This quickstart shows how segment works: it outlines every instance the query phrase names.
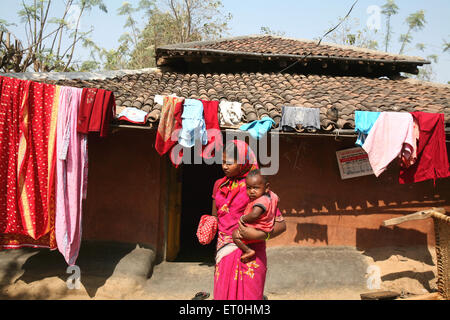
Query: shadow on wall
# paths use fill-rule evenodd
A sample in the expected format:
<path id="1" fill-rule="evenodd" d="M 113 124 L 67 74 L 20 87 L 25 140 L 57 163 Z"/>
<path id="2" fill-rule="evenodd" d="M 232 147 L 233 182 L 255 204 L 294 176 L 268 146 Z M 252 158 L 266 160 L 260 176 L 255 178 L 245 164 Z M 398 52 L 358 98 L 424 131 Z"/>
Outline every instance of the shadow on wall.
<path id="1" fill-rule="evenodd" d="M 345 139 L 341 141 L 336 141 L 332 138 L 314 138 L 297 137 L 280 139 L 280 163 L 279 172 L 270 178 L 271 186 L 274 192 L 280 196 L 280 206 L 285 216 L 297 217 L 301 213 L 301 217 L 315 216 L 319 212 L 327 214 L 352 215 L 359 214 L 378 214 L 393 209 L 405 209 L 405 213 L 414 212 L 414 208 L 420 208 L 436 206 L 450 206 L 450 179 L 437 179 L 435 187 L 432 180 L 406 185 L 401 185 L 398 180 L 399 172 L 398 162 L 393 161 L 384 173 L 377 178 L 373 175 L 342 180 L 340 174 L 336 157 L 336 151 L 355 147 L 353 139 Z M 403 213 L 396 210 L 394 213 Z"/>
<path id="2" fill-rule="evenodd" d="M 434 265 L 432 257 L 428 249 L 427 234 L 416 230 L 404 229 L 398 227 L 390 228 L 382 227 L 379 229 L 356 229 L 356 246 L 359 250 L 363 250 L 365 255 L 371 256 L 375 261 L 386 260 L 395 255 L 401 255 L 405 257 L 425 263 L 429 265 Z M 416 246 L 417 250 L 411 250 L 401 249 L 403 248 Z M 373 248 L 375 242 L 377 248 Z"/>
<path id="3" fill-rule="evenodd" d="M 296 233 L 297 231 L 294 241 L 297 242 L 301 242 L 305 241 L 312 244 L 324 244 L 328 245 L 328 238 L 327 229 L 328 229 L 326 225 L 313 224 L 309 223 L 297 223 Z"/>
<path id="4" fill-rule="evenodd" d="M 103 286 L 113 273 L 120 260 L 128 254 L 135 248 L 136 244 L 119 244 L 112 246 L 106 243 L 92 243 L 88 242 L 83 244 L 77 261 L 77 265 L 81 271 L 81 281 L 87 292 L 91 298 L 95 297 L 98 289 Z M 44 249 L 27 258 L 20 269 L 20 263 L 16 262 L 10 262 L 7 279 L 4 278 L 0 286 L 7 286 L 15 276 L 23 270 L 23 274 L 13 282 L 21 280 L 28 284 L 51 277 L 57 277 L 65 282 L 73 273 L 66 273 L 67 265 L 63 257 L 57 250 L 52 251 Z M 49 296 L 48 293 L 40 292 L 38 296 L 34 295 L 29 297 L 25 294 L 21 294 L 18 296 L 8 297 L 14 299 L 45 299 Z M 24 248 L 25 252 L 30 252 L 35 251 L 35 249 Z"/>

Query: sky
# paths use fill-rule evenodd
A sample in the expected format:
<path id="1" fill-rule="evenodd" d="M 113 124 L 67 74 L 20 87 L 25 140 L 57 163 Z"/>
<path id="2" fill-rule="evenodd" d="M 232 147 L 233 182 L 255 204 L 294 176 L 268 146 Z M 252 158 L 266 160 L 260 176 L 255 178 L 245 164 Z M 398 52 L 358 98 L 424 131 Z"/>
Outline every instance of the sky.
<path id="1" fill-rule="evenodd" d="M 261 26 L 268 27 L 274 31 L 284 32 L 285 37 L 305 39 L 318 39 L 332 26 L 337 25 L 339 17 L 345 16 L 355 0 L 275 0 L 222 0 L 223 6 L 223 11 L 232 15 L 227 36 L 240 36 L 260 33 Z M 442 47 L 444 40 L 450 41 L 450 1 L 446 0 L 396 0 L 399 10 L 399 14 L 392 17 L 391 23 L 393 32 L 392 43 L 389 52 L 398 53 L 400 49 L 399 35 L 407 31 L 405 20 L 408 15 L 422 9 L 424 10 L 427 23 L 424 29 L 413 33 L 413 41 L 405 50 L 405 55 L 426 57 L 432 54 L 438 55 L 439 59 L 437 64 L 433 64 L 433 69 L 436 75 L 434 81 L 444 83 L 450 82 L 450 52 L 442 53 Z M 108 10 L 108 14 L 96 9 L 88 13 L 81 22 L 82 30 L 88 30 L 91 26 L 95 27 L 92 38 L 99 46 L 108 49 L 115 49 L 118 45 L 118 40 L 124 31 L 125 18 L 117 15 L 117 10 L 122 4 L 124 0 L 104 0 Z M 382 0 L 359 0 L 349 17 L 353 19 L 357 18 L 363 28 L 369 22 L 373 22 L 380 27 L 375 38 L 379 43 L 379 48 L 384 48 L 383 41 L 385 30 L 385 22 L 382 16 L 378 17 L 375 11 L 367 12 L 373 6 L 381 7 L 386 1 Z M 0 19 L 17 23 L 10 30 L 20 38 L 24 36 L 24 27 L 16 13 L 21 6 L 22 0 L 0 0 Z M 78 48 L 76 54 L 79 59 L 88 58 L 89 52 L 84 49 Z M 54 13 L 61 12 L 63 1 L 57 0 Z M 427 46 L 423 52 L 414 47 L 418 43 L 423 43 Z M 128 0 L 131 4 L 136 5 L 140 0 Z M 145 23 L 144 19 L 139 19 L 142 27 Z"/>

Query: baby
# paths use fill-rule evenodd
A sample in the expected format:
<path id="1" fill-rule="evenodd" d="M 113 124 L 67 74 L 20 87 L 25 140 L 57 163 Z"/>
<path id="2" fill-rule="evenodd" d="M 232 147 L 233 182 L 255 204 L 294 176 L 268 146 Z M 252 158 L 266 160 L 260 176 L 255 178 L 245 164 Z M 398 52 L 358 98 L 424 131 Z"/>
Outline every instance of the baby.
<path id="1" fill-rule="evenodd" d="M 241 219 L 241 223 L 248 227 L 252 227 L 265 236 L 273 230 L 275 215 L 279 198 L 276 194 L 269 190 L 269 183 L 266 177 L 261 174 L 260 170 L 254 170 L 249 172 L 246 178 L 247 194 L 250 199 L 250 202 L 247 206 Z M 241 239 L 237 228 L 233 233 L 233 242 L 244 252 L 240 259 L 244 263 L 251 261 L 255 254 L 255 251 L 248 247 L 247 244 L 262 241 L 260 240 L 253 240 Z"/>

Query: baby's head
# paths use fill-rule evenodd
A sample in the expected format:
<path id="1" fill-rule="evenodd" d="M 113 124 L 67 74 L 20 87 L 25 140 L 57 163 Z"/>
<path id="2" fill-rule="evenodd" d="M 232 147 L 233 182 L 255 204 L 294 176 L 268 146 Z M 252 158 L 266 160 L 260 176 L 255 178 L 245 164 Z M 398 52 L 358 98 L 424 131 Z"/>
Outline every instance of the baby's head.
<path id="1" fill-rule="evenodd" d="M 252 201 L 262 196 L 269 191 L 269 183 L 267 179 L 267 177 L 262 175 L 260 170 L 256 169 L 249 172 L 246 178 L 247 194 L 250 199 Z"/>

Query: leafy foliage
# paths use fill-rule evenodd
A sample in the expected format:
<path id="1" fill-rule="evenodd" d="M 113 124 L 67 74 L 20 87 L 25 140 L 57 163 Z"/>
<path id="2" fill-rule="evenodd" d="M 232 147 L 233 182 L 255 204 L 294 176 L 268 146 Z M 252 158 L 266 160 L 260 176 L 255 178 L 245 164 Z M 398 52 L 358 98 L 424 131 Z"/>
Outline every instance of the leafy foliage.
<path id="1" fill-rule="evenodd" d="M 222 12 L 223 6 L 220 0 L 141 0 L 136 8 L 125 2 L 117 13 L 127 18 L 124 27 L 127 31 L 119 38 L 120 45 L 116 50 L 112 50 L 107 53 L 103 52 L 103 56 L 106 60 L 105 67 L 113 69 L 123 68 L 124 62 L 128 59 L 129 63 L 125 63 L 126 67 L 135 69 L 155 66 L 155 54 L 156 48 L 163 45 L 195 41 L 218 39 L 224 35 L 228 29 L 227 23 L 231 19 L 231 15 Z M 136 15 L 143 14 L 143 20 L 147 22 L 142 28 L 138 25 Z"/>
<path id="2" fill-rule="evenodd" d="M 391 25 L 391 17 L 394 15 L 398 14 L 399 8 L 396 4 L 394 0 L 387 0 L 387 2 L 382 6 L 382 10 L 381 13 L 386 16 L 386 25 L 385 46 L 385 51 L 388 52 L 389 48 L 389 46 L 392 34 Z"/>
<path id="3" fill-rule="evenodd" d="M 378 43 L 375 39 L 377 32 L 376 30 L 370 30 L 366 27 L 362 28 L 358 19 L 346 19 L 340 18 L 341 24 L 339 28 L 327 35 L 326 39 L 334 43 L 339 44 L 356 46 L 358 47 L 372 49 L 378 49 Z"/>
<path id="4" fill-rule="evenodd" d="M 95 8 L 107 13 L 107 8 L 102 0 L 64 0 L 64 12 L 58 17 L 49 17 L 50 9 L 56 5 L 54 0 L 23 0 L 21 9 L 17 12 L 25 29 L 25 39 L 19 39 L 12 34 L 14 44 L 10 41 L 11 35 L 9 31 L 4 40 L 0 38 L 0 70 L 7 72 L 11 71 L 24 72 L 31 69 L 37 72 L 48 71 L 67 71 L 74 70 L 79 66 L 85 68 L 92 67 L 94 63 L 80 63 L 74 60 L 76 47 L 83 43 L 88 43 L 88 36 L 92 33 L 93 28 L 83 32 L 80 27 L 80 22 L 83 15 Z M 0 31 L 6 31 L 10 24 L 5 21 L 0 21 Z M 53 26 L 53 31 L 47 31 Z"/>
<path id="5" fill-rule="evenodd" d="M 408 30 L 406 34 L 402 34 L 400 37 L 400 41 L 402 44 L 399 54 L 403 54 L 404 52 L 405 47 L 407 43 L 411 43 L 412 39 L 411 33 L 414 31 L 418 31 L 423 29 L 424 28 L 426 23 L 424 10 L 420 10 L 415 13 L 410 14 L 406 19 L 406 22 L 408 26 Z"/>

